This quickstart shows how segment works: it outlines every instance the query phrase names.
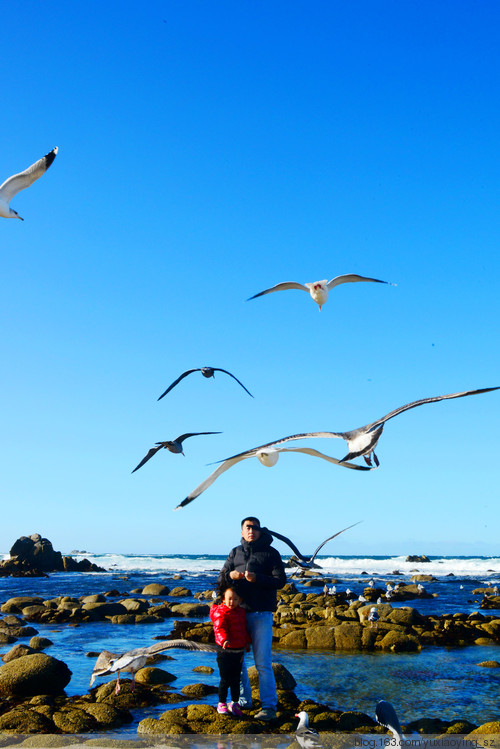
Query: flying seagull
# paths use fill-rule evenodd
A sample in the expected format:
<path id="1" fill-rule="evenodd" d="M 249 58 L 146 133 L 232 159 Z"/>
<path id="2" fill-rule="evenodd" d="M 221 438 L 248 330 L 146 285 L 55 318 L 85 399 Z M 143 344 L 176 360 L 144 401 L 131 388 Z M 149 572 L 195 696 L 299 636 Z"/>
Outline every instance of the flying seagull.
<path id="1" fill-rule="evenodd" d="M 422 399 L 409 403 L 394 410 L 377 420 L 365 426 L 346 432 L 313 432 L 294 435 L 281 439 L 280 443 L 292 440 L 311 438 L 342 438 L 347 441 L 349 453 L 341 460 L 341 464 L 352 459 L 362 456 L 368 465 L 372 467 L 372 456 L 375 466 L 379 466 L 379 461 L 374 451 L 386 422 L 403 412 L 424 404 L 489 392 L 500 389 L 500 386 L 466 391 Z"/>
<path id="2" fill-rule="evenodd" d="M 58 152 L 58 147 L 55 148 L 22 172 L 11 176 L 0 185 L 0 217 L 9 218 L 17 218 L 24 221 L 18 213 L 9 206 L 10 201 L 17 193 L 33 184 L 33 182 L 43 175 L 53 162 Z"/>
<path id="3" fill-rule="evenodd" d="M 158 400 L 162 399 L 166 395 L 183 379 L 188 375 L 199 370 L 205 378 L 213 378 L 216 371 L 222 372 L 232 377 L 252 398 L 253 396 L 243 384 L 241 381 L 228 371 L 224 369 L 213 367 L 203 367 L 199 368 L 190 369 L 181 374 L 160 396 Z"/>
<path id="4" fill-rule="evenodd" d="M 294 735 L 302 749 L 314 749 L 322 746 L 318 732 L 314 729 L 309 727 L 309 717 L 307 711 L 302 711 L 294 716 L 299 719 L 299 723 Z"/>
<path id="5" fill-rule="evenodd" d="M 189 650 L 216 652 L 220 650 L 217 645 L 201 643 L 189 640 L 175 639 L 174 640 L 160 641 L 148 647 L 141 647 L 126 652 L 120 655 L 104 650 L 99 654 L 90 678 L 90 686 L 91 688 L 96 677 L 117 673 L 116 695 L 120 692 L 119 675 L 123 671 L 132 673 L 132 691 L 135 687 L 135 673 L 144 666 L 149 658 L 167 649 L 174 648 L 181 648 Z"/>
<path id="6" fill-rule="evenodd" d="M 365 277 L 354 274 L 346 274 L 335 277 L 329 281 L 323 280 L 311 283 L 302 284 L 294 282 L 287 282 L 278 284 L 250 297 L 247 301 L 276 291 L 292 289 L 302 290 L 310 293 L 311 297 L 318 305 L 320 310 L 328 299 L 329 291 L 340 284 L 352 282 L 374 282 L 395 285 L 389 282 L 369 277 Z"/>
<path id="7" fill-rule="evenodd" d="M 182 446 L 182 442 L 186 439 L 193 436 L 215 434 L 219 434 L 222 432 L 203 432 L 201 433 L 186 433 L 171 441 L 167 441 L 157 442 L 155 447 L 151 448 L 146 455 L 137 466 L 133 469 L 132 473 L 136 471 L 154 456 L 160 449 L 164 448 L 170 451 L 170 452 L 184 455 Z"/>
<path id="8" fill-rule="evenodd" d="M 384 727 L 391 731 L 399 745 L 401 745 L 401 741 L 404 737 L 402 731 L 395 709 L 389 701 L 382 700 L 377 703 L 375 715 L 377 722 Z"/>
<path id="9" fill-rule="evenodd" d="M 284 440 L 278 440 L 277 442 L 257 447 L 232 457 L 220 462 L 218 468 L 193 491 L 174 509 L 177 510 L 185 506 L 194 500 L 202 493 L 224 472 L 236 464 L 247 458 L 256 457 L 264 466 L 271 467 L 277 463 L 280 452 L 299 452 L 323 459 L 332 463 L 356 470 L 371 470 L 372 467 L 362 466 L 343 461 L 338 460 L 313 449 L 304 447 L 296 448 L 275 447 Z"/>
<path id="10" fill-rule="evenodd" d="M 287 544 L 294 551 L 294 555 L 290 561 L 304 569 L 312 568 L 314 565 L 314 561 L 319 552 L 327 542 L 333 539 L 342 533 L 363 521 L 358 521 L 357 523 L 353 524 L 330 536 L 321 543 L 311 556 L 305 556 L 301 554 L 293 542 L 285 536 L 269 529 L 268 532 L 275 537 Z"/>

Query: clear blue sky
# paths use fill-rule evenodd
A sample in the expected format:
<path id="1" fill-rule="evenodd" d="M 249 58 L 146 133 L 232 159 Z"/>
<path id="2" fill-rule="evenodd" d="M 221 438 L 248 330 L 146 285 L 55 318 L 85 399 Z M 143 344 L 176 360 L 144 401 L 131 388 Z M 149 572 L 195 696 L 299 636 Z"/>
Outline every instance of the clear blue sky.
<path id="1" fill-rule="evenodd" d="M 171 510 L 213 470 L 205 464 L 286 435 L 309 430 L 343 431 L 364 425 L 400 405 L 422 397 L 499 385 L 500 229 L 499 197 L 500 65 L 498 46 L 500 7 L 496 1 L 326 1 L 185 0 L 141 3 L 37 2 L 10 3 L 0 32 L 3 59 L 0 182 L 59 145 L 59 156 L 45 176 L 11 202 L 26 221 L 1 220 L 2 420 L 2 513 L 0 551 L 7 551 L 18 536 L 38 531 L 52 540 L 56 549 L 154 553 L 226 552 L 239 538 L 239 519 L 251 513 L 310 552 L 324 536 L 359 520 L 364 522 L 325 549 L 333 554 L 498 554 L 499 392 L 417 408 L 388 422 L 377 451 L 382 465 L 373 473 L 352 472 L 304 455 L 284 454 L 271 470 L 250 459 L 231 469 L 190 506 L 174 514 Z M 336 288 L 321 312 L 304 292 L 288 291 L 245 302 L 245 298 L 281 281 L 314 281 L 354 272 L 396 282 L 397 286 L 350 284 Z M 188 431 L 220 431 L 224 434 L 188 439 L 185 458 L 162 451 L 136 474 L 130 472 L 153 444 Z M 219 366 L 237 375 L 256 397 L 252 400 L 229 377 L 191 375 L 158 404 L 157 397 L 185 368 Z M 342 440 L 322 440 L 308 445 L 340 459 L 346 452 Z"/>

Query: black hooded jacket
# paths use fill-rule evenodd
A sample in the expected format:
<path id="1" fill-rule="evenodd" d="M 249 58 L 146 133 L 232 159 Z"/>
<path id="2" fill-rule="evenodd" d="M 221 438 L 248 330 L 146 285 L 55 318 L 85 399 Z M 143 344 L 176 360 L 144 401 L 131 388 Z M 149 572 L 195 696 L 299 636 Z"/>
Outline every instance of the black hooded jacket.
<path id="1" fill-rule="evenodd" d="M 259 538 L 251 543 L 247 542 L 242 537 L 240 545 L 232 549 L 219 575 L 218 581 L 219 585 L 231 584 L 243 600 L 242 607 L 250 612 L 269 611 L 275 611 L 277 607 L 277 597 L 276 592 L 286 584 L 286 575 L 280 554 L 271 545 L 273 538 L 266 528 L 261 528 Z M 256 582 L 251 583 L 245 579 L 234 581 L 229 577 L 229 573 L 234 570 L 242 572 L 248 571 L 256 573 Z"/>

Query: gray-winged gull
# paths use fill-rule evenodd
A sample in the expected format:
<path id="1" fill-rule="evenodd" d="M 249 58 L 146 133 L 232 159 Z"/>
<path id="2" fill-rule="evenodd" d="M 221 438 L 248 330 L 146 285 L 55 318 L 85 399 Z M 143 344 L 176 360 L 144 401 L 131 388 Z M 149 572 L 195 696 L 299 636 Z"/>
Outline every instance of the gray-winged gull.
<path id="1" fill-rule="evenodd" d="M 16 218 L 24 220 L 16 211 L 10 208 L 9 204 L 13 197 L 22 190 L 32 185 L 34 181 L 41 177 L 50 166 L 54 160 L 58 151 L 56 146 L 53 150 L 34 163 L 22 172 L 13 175 L 3 182 L 0 186 L 0 217 L 9 218 Z"/>
<path id="2" fill-rule="evenodd" d="M 182 444 L 184 440 L 190 437 L 202 435 L 219 434 L 222 432 L 203 432 L 201 433 L 186 433 L 171 441 L 167 441 L 157 442 L 155 447 L 151 448 L 146 455 L 137 466 L 133 469 L 132 473 L 136 471 L 148 461 L 162 448 L 166 449 L 173 453 L 184 455 Z"/>
<path id="3" fill-rule="evenodd" d="M 347 432 L 314 432 L 292 435 L 279 441 L 280 443 L 293 440 L 312 438 L 342 438 L 347 442 L 349 451 L 344 457 L 341 462 L 350 460 L 362 456 L 368 465 L 372 466 L 372 457 L 378 467 L 379 461 L 374 450 L 382 433 L 385 423 L 396 416 L 408 410 L 424 404 L 489 392 L 500 389 L 500 386 L 472 390 L 421 399 L 404 405 L 390 412 L 376 421 L 362 427 Z"/>
<path id="4" fill-rule="evenodd" d="M 189 640 L 176 639 L 158 642 L 148 647 L 140 647 L 121 654 L 116 654 L 106 650 L 99 654 L 90 678 L 90 687 L 96 678 L 116 673 L 117 675 L 116 693 L 120 692 L 119 675 L 123 671 L 132 673 L 132 689 L 135 689 L 135 673 L 144 666 L 149 658 L 167 649 L 174 648 L 212 652 L 217 652 L 221 649 L 216 645 L 201 643 Z"/>
<path id="5" fill-rule="evenodd" d="M 294 715 L 299 719 L 299 723 L 294 735 L 302 749 L 312 749 L 322 746 L 318 732 L 309 726 L 309 717 L 307 711 L 302 711 Z"/>
<path id="6" fill-rule="evenodd" d="M 317 548 L 311 556 L 306 556 L 301 553 L 293 542 L 285 536 L 275 531 L 268 529 L 269 533 L 273 536 L 279 539 L 288 545 L 294 552 L 294 556 L 292 556 L 290 561 L 300 567 L 306 569 L 314 567 L 314 561 L 319 552 L 327 542 L 333 539 L 342 533 L 363 521 L 358 521 L 358 522 L 339 531 L 325 539 Z"/>
<path id="7" fill-rule="evenodd" d="M 240 380 L 227 370 L 221 368 L 211 367 L 201 367 L 187 370 L 178 377 L 159 397 L 158 400 L 162 399 L 166 395 L 183 379 L 190 374 L 199 370 L 205 378 L 214 378 L 214 373 L 217 371 L 225 373 L 231 377 L 252 397 L 253 396 Z"/>
<path id="8" fill-rule="evenodd" d="M 347 462 L 338 460 L 313 449 L 307 448 L 294 448 L 276 447 L 272 446 L 284 441 L 279 439 L 278 443 L 268 443 L 268 445 L 257 447 L 222 461 L 220 465 L 195 489 L 174 509 L 177 510 L 184 507 L 195 499 L 209 487 L 222 473 L 243 460 L 248 458 L 255 457 L 265 466 L 270 467 L 274 466 L 277 462 L 281 452 L 297 452 L 321 458 L 334 464 L 356 470 L 371 470 L 371 467 L 365 466 L 361 466 Z"/>
<path id="9" fill-rule="evenodd" d="M 335 277 L 329 281 L 325 280 L 310 283 L 302 284 L 294 282 L 286 282 L 278 284 L 254 295 L 247 300 L 248 301 L 276 291 L 292 289 L 307 291 L 318 305 L 320 310 L 322 306 L 326 303 L 330 290 L 336 286 L 344 283 L 355 282 L 374 282 L 395 285 L 389 282 L 369 277 L 365 277 L 355 274 L 346 274 Z"/>

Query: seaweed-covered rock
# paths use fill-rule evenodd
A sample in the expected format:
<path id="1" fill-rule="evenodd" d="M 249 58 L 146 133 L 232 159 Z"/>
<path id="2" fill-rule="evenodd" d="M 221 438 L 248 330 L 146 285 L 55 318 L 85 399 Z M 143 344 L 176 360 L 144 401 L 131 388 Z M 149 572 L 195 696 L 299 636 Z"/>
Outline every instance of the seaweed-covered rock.
<path id="1" fill-rule="evenodd" d="M 52 733 L 55 729 L 52 720 L 35 710 L 27 709 L 23 707 L 18 707 L 6 712 L 0 716 L 0 731 L 9 733 L 30 734 L 41 734 Z"/>
<path id="2" fill-rule="evenodd" d="M 36 649 L 24 644 L 19 643 L 14 645 L 10 650 L 1 657 L 5 664 L 20 657 L 27 655 L 37 653 Z"/>
<path id="3" fill-rule="evenodd" d="M 64 733 L 86 733 L 96 728 L 98 724 L 96 718 L 89 713 L 77 708 L 56 711 L 52 714 L 52 719 L 56 727 Z"/>
<path id="4" fill-rule="evenodd" d="M 156 596 L 165 596 L 170 594 L 170 590 L 167 586 L 157 583 L 151 583 L 147 585 L 142 589 L 142 595 L 146 595 L 155 597 Z"/>
<path id="5" fill-rule="evenodd" d="M 61 694 L 71 678 L 71 671 L 65 663 L 43 653 L 36 653 L 23 656 L 11 661 L 0 667 L 0 694 L 7 696 L 28 696 L 42 694 Z"/>
<path id="6" fill-rule="evenodd" d="M 183 695 L 197 699 L 200 699 L 208 695 L 217 693 L 218 689 L 217 687 L 200 683 L 183 686 L 185 687 L 180 690 Z"/>
<path id="7" fill-rule="evenodd" d="M 160 668 L 152 666 L 147 666 L 138 670 L 135 676 L 136 682 L 152 686 L 155 685 L 165 684 L 169 683 L 177 678 L 176 676 Z"/>
<path id="8" fill-rule="evenodd" d="M 194 603 L 185 603 L 181 604 L 176 604 L 171 606 L 171 610 L 173 614 L 178 615 L 189 617 L 204 617 L 208 616 L 210 608 L 208 604 Z"/>

